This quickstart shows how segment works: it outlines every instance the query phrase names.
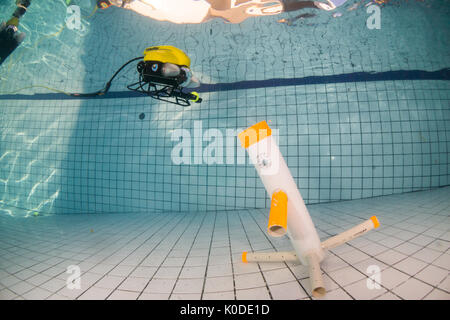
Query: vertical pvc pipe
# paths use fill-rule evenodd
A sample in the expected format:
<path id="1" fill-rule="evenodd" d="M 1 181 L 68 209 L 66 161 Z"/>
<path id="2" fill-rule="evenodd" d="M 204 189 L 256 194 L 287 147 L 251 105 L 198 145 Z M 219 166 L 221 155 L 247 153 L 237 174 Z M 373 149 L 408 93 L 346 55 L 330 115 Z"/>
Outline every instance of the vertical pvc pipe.
<path id="1" fill-rule="evenodd" d="M 319 298 L 324 296 L 326 293 L 326 289 L 325 289 L 322 277 L 320 266 L 320 262 L 316 254 L 313 253 L 308 255 L 306 257 L 307 261 L 308 259 L 308 264 L 310 279 L 311 288 L 312 294 L 315 298 Z"/>

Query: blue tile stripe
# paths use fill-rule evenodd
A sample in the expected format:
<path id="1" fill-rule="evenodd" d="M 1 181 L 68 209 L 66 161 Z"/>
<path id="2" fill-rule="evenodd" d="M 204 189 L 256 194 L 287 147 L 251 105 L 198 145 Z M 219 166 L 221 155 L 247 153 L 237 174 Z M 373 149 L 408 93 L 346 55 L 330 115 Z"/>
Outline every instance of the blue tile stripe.
<path id="1" fill-rule="evenodd" d="M 299 78 L 278 78 L 263 80 L 257 80 L 241 81 L 229 83 L 203 84 L 198 88 L 192 90 L 200 93 L 224 91 L 253 89 L 262 88 L 305 85 L 339 83 L 363 82 L 382 81 L 409 80 L 450 80 L 450 67 L 435 71 L 413 70 L 404 70 L 380 72 L 359 72 L 334 75 L 316 76 L 310 76 Z M 42 93 L 30 95 L 22 94 L 12 94 L 0 95 L 0 100 L 59 100 L 74 99 L 76 100 L 89 99 L 133 98 L 146 96 L 144 94 L 127 90 L 123 91 L 110 92 L 106 95 L 102 96 L 88 97 L 75 97 L 66 95 L 62 93 Z"/>

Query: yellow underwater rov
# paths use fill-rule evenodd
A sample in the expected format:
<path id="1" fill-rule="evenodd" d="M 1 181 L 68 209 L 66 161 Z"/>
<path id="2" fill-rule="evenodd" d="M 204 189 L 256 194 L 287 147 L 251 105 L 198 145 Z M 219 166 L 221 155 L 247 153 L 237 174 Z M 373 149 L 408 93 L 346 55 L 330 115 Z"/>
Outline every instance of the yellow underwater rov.
<path id="1" fill-rule="evenodd" d="M 198 103 L 202 101 L 197 92 L 185 93 L 181 90 L 185 87 L 194 87 L 199 86 L 198 80 L 192 76 L 190 69 L 190 58 L 181 50 L 171 46 L 156 46 L 147 48 L 144 52 L 143 60 L 138 63 L 137 68 L 139 75 L 139 81 L 126 87 L 129 89 L 144 93 L 156 99 L 181 105 L 190 105 L 190 101 Z"/>
<path id="2" fill-rule="evenodd" d="M 79 97 L 91 97 L 105 95 L 109 90 L 113 80 L 128 64 L 140 60 L 137 65 L 139 81 L 126 86 L 130 90 L 143 93 L 155 99 L 183 106 L 189 106 L 191 102 L 199 103 L 203 101 L 196 92 L 184 92 L 183 88 L 200 86 L 199 82 L 192 74 L 190 70 L 190 58 L 181 50 L 172 46 L 153 46 L 145 49 L 144 56 L 135 58 L 130 60 L 120 67 L 102 90 L 92 93 L 74 93 L 69 95 Z"/>

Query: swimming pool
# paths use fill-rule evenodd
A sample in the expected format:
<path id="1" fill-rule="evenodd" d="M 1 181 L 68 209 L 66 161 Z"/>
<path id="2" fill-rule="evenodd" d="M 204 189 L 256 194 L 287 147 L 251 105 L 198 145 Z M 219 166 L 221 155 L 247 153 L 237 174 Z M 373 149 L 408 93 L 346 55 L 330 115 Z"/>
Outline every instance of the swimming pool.
<path id="1" fill-rule="evenodd" d="M 250 212 L 258 217 L 270 207 L 270 200 L 256 172 L 237 142 L 236 133 L 264 119 L 277 131 L 280 148 L 307 205 L 325 205 L 337 201 L 337 206 L 346 206 L 345 200 L 367 199 L 373 204 L 395 194 L 411 202 L 406 193 L 449 186 L 450 114 L 449 50 L 450 32 L 448 21 L 450 10 L 448 1 L 392 2 L 381 7 L 381 29 L 368 29 L 366 22 L 370 15 L 366 10 L 368 1 L 351 1 L 332 12 L 320 11 L 313 17 L 297 19 L 292 25 L 276 22 L 282 17 L 295 17 L 297 12 L 248 19 L 240 24 L 228 24 L 218 19 L 200 24 L 177 24 L 149 19 L 131 11 L 118 8 L 94 11 L 94 1 L 72 1 L 81 9 L 81 24 L 76 27 L 67 22 L 70 18 L 65 1 L 32 3 L 20 26 L 27 34 L 25 41 L 0 67 L 0 112 L 1 134 L 0 157 L 0 210 L 4 229 L 18 219 L 17 226 L 28 223 L 18 218 L 59 219 L 54 215 L 74 214 L 74 221 L 95 213 L 95 219 L 117 219 L 132 224 L 138 213 L 146 213 L 158 219 L 160 212 L 196 220 L 203 212 L 208 223 L 221 212 Z M 191 57 L 191 68 L 202 84 L 198 90 L 204 101 L 185 108 L 134 94 L 125 87 L 136 79 L 135 65 L 130 66 L 114 81 L 110 95 L 91 99 L 77 99 L 48 89 L 70 92 L 98 91 L 123 63 L 141 55 L 147 46 L 168 44 L 180 48 Z M 179 141 L 173 134 L 180 128 L 192 138 L 190 163 L 176 164 L 172 151 Z M 13 1 L 0 1 L 0 20 L 6 20 L 15 7 Z M 438 214 L 436 225 L 449 226 L 449 202 Z M 447 247 L 441 252 L 448 263 L 448 231 L 436 236 Z M 208 144 L 219 141 L 209 164 L 204 153 L 209 153 Z M 55 231 L 60 227 L 70 234 L 69 222 L 56 222 Z M 448 193 L 448 188 L 436 189 L 437 194 Z M 448 296 L 448 289 L 433 286 Z M 25 293 L 12 291 L 15 298 Z M 204 138 L 211 133 L 215 140 Z M 327 221 L 326 214 L 318 220 Z"/>

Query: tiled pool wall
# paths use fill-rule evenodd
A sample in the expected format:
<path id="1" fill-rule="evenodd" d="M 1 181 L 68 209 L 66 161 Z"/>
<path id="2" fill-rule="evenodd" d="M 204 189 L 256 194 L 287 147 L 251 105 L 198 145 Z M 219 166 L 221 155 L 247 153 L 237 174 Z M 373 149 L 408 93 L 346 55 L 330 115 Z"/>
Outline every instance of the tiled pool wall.
<path id="1" fill-rule="evenodd" d="M 270 126 L 279 130 L 279 145 L 307 204 L 370 197 L 420 190 L 449 184 L 450 116 L 450 83 L 439 80 L 378 81 L 316 84 L 202 93 L 204 102 L 185 109 L 146 98 L 126 98 L 83 100 L 53 100 L 52 95 L 40 100 L 20 99 L 0 100 L 1 143 L 0 148 L 0 209 L 14 215 L 21 208 L 24 212 L 77 213 L 219 210 L 242 208 L 264 208 L 269 204 L 265 191 L 253 167 L 247 164 L 175 165 L 170 154 L 177 142 L 171 140 L 172 130 L 182 128 L 192 133 L 200 123 L 203 130 L 216 129 L 225 134 L 227 129 L 243 129 L 261 120 L 270 121 Z M 28 39 L 11 61 L 2 66 L 0 88 L 3 95 L 31 85 L 42 85 L 73 92 L 98 90 L 122 63 L 141 54 L 146 46 L 158 44 L 174 45 L 186 51 L 192 59 L 192 68 L 203 83 L 214 83 L 333 75 L 362 72 L 401 70 L 438 70 L 449 66 L 448 31 L 444 27 L 447 7 L 438 8 L 435 1 L 432 8 L 415 5 L 382 8 L 382 30 L 369 30 L 364 26 L 368 15 L 363 8 L 353 11 L 340 10 L 345 14 L 337 19 L 323 12 L 313 19 L 301 20 L 293 28 L 276 22 L 276 17 L 246 20 L 242 25 L 230 25 L 215 21 L 200 25 L 181 26 L 158 22 L 116 9 L 97 13 L 86 22 L 86 32 L 64 29 L 55 37 L 49 37 L 63 26 L 64 11 L 58 7 L 60 21 L 53 17 L 48 29 L 32 28 L 40 22 L 30 11 L 23 23 L 31 29 Z M 124 85 L 136 79 L 134 69 L 130 68 L 113 86 L 112 91 L 124 91 Z M 19 93 L 48 92 L 43 88 L 32 88 Z"/>

